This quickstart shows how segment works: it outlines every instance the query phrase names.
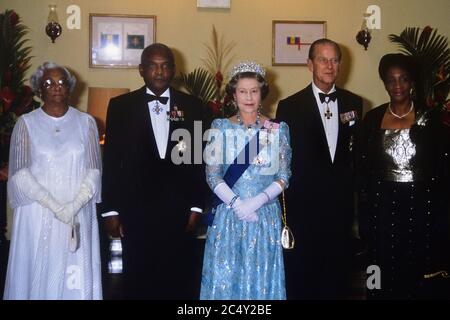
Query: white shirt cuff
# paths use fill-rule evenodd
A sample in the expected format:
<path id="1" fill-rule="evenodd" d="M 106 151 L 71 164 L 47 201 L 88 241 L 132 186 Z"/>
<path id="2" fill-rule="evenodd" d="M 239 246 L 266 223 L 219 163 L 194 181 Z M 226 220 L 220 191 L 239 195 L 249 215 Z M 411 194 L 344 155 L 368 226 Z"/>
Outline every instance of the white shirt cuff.
<path id="1" fill-rule="evenodd" d="M 191 210 L 192 211 L 200 213 L 203 213 L 203 210 L 197 207 L 192 207 Z"/>
<path id="2" fill-rule="evenodd" d="M 107 212 L 100 215 L 103 217 L 105 217 L 116 216 L 120 214 L 116 211 L 109 211 L 111 212 Z"/>

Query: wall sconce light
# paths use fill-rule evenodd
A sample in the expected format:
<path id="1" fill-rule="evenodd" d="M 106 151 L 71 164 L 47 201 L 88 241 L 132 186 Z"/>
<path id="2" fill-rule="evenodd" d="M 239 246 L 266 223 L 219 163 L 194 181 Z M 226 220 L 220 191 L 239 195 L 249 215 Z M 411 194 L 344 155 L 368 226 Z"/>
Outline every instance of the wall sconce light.
<path id="1" fill-rule="evenodd" d="M 59 23 L 56 11 L 56 5 L 49 5 L 50 11 L 48 16 L 47 23 L 45 30 L 47 35 L 51 38 L 52 42 L 53 43 L 54 43 L 56 38 L 59 37 L 62 32 L 62 28 L 60 24 Z"/>
<path id="2" fill-rule="evenodd" d="M 366 51 L 371 40 L 371 36 L 370 31 L 367 25 L 367 19 L 372 15 L 368 13 L 365 13 L 363 16 L 363 21 L 361 30 L 357 33 L 356 38 L 357 42 L 364 47 Z"/>
<path id="3" fill-rule="evenodd" d="M 100 144 L 104 144 L 104 138 L 106 123 L 106 117 L 108 104 L 110 99 L 119 95 L 127 93 L 131 90 L 127 88 L 110 88 L 92 87 L 88 87 L 88 100 L 87 113 L 91 115 L 95 118 L 97 125 L 99 133 L 100 140 Z"/>

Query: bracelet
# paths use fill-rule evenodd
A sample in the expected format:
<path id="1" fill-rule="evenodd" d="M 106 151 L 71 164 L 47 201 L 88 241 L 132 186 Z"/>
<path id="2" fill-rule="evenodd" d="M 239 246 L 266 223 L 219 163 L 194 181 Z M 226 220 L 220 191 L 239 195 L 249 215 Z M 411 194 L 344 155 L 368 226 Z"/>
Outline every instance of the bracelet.
<path id="1" fill-rule="evenodd" d="M 227 206 L 228 209 L 232 208 L 235 202 L 238 198 L 238 195 L 235 195 Z"/>
<path id="2" fill-rule="evenodd" d="M 272 200 L 271 199 L 269 195 L 264 191 L 261 192 L 267 197 L 268 201 Z"/>

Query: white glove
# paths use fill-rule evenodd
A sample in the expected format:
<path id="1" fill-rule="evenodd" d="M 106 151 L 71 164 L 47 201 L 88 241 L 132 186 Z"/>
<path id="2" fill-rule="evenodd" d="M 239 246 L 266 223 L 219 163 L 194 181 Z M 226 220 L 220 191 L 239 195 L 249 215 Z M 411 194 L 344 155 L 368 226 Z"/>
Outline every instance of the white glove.
<path id="1" fill-rule="evenodd" d="M 28 198 L 34 201 L 38 201 L 42 199 L 47 196 L 48 192 L 36 179 L 31 173 L 28 168 L 23 168 L 15 173 L 11 179 L 13 183 L 19 186 L 22 193 Z"/>
<path id="2" fill-rule="evenodd" d="M 233 210 L 239 219 L 248 222 L 256 222 L 258 219 L 256 212 L 251 212 L 248 214 L 239 209 L 243 207 L 244 203 L 245 200 L 241 200 L 239 197 L 236 201 L 234 207 L 233 205 Z"/>
<path id="3" fill-rule="evenodd" d="M 229 205 L 233 198 L 237 196 L 236 195 L 229 187 L 225 182 L 221 182 L 214 188 L 214 192 L 219 198 L 221 200 L 227 205 Z"/>
<path id="4" fill-rule="evenodd" d="M 238 199 L 234 205 L 233 209 L 239 219 L 249 222 L 254 222 L 258 220 L 256 211 L 266 203 L 271 200 L 277 197 L 282 191 L 282 187 L 276 182 L 272 182 L 264 191 L 253 197 L 243 200 Z"/>
<path id="5" fill-rule="evenodd" d="M 99 170 L 89 170 L 84 180 L 83 181 L 77 194 L 73 201 L 65 204 L 62 210 L 57 213 L 57 218 L 65 223 L 71 223 L 72 219 L 76 216 L 82 207 L 93 197 L 95 190 L 95 185 L 96 181 L 99 177 Z"/>
<path id="6" fill-rule="evenodd" d="M 55 212 L 55 217 L 62 222 L 66 224 L 72 224 L 72 219 L 74 215 L 72 202 L 71 202 L 62 206 L 62 210 Z"/>
<path id="7" fill-rule="evenodd" d="M 70 224 L 72 223 L 72 219 L 76 216 L 82 207 L 91 200 L 94 195 L 96 179 L 100 178 L 99 177 L 99 170 L 89 170 L 86 175 L 74 200 L 69 202 L 64 205 L 62 210 L 55 214 L 58 219 L 65 223 Z"/>
<path id="8" fill-rule="evenodd" d="M 11 179 L 12 179 L 14 183 L 21 186 L 21 190 L 25 196 L 32 200 L 36 201 L 42 206 L 49 209 L 56 214 L 63 210 L 63 206 L 53 198 L 49 191 L 46 190 L 36 179 L 32 174 L 28 168 L 23 168 L 16 173 Z"/>
<path id="9" fill-rule="evenodd" d="M 71 224 L 73 219 L 78 213 L 83 206 L 92 198 L 92 194 L 89 191 L 85 184 L 82 184 L 78 193 L 75 199 L 71 202 L 64 204 L 62 211 L 55 212 L 56 217 L 61 221 L 67 224 Z"/>
<path id="10" fill-rule="evenodd" d="M 255 213 L 253 216 L 244 217 L 244 215 L 238 215 L 234 209 L 238 204 L 242 204 L 242 200 L 240 198 L 236 198 L 237 197 L 236 195 L 229 187 L 225 182 L 221 182 L 223 183 L 218 184 L 214 190 L 214 193 L 227 205 L 229 205 L 231 201 L 235 198 L 237 199 L 232 203 L 232 207 L 234 211 L 237 215 L 240 220 L 244 220 L 245 218 L 245 221 L 253 222 L 257 220 L 257 217 Z"/>
<path id="11" fill-rule="evenodd" d="M 64 208 L 60 203 L 55 200 L 51 194 L 47 191 L 46 195 L 41 199 L 39 200 L 38 201 L 40 205 L 49 209 L 54 213 L 56 217 L 62 212 Z"/>
<path id="12" fill-rule="evenodd" d="M 236 205 L 233 208 L 234 212 L 235 212 L 239 219 L 249 222 L 254 222 L 258 220 L 256 210 L 260 208 L 262 205 L 268 201 L 267 197 L 263 192 L 253 197 L 244 200 L 236 201 Z"/>
<path id="13" fill-rule="evenodd" d="M 270 199 L 267 201 L 275 199 L 283 190 L 283 189 L 279 183 L 277 182 L 273 182 L 262 192 L 265 193 Z"/>
<path id="14" fill-rule="evenodd" d="M 94 193 L 94 189 L 89 186 L 89 184 L 83 182 L 77 195 L 72 203 L 73 205 L 74 214 L 77 214 L 84 205 L 89 202 L 89 200 L 93 198 Z"/>

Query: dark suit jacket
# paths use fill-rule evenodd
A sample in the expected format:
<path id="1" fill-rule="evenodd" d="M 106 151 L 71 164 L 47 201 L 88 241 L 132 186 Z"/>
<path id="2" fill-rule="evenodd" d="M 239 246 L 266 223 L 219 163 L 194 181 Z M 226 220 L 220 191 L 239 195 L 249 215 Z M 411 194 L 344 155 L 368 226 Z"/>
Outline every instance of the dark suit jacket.
<path id="1" fill-rule="evenodd" d="M 279 102 L 276 118 L 289 124 L 293 154 L 291 163 L 292 173 L 289 187 L 286 191 L 287 213 L 287 222 L 293 232 L 296 242 L 296 247 L 286 252 L 286 286 L 289 299 L 321 298 L 342 298 L 345 278 L 343 275 L 348 266 L 345 265 L 354 212 L 353 187 L 353 138 L 357 129 L 362 110 L 362 99 L 348 91 L 337 88 L 339 121 L 339 131 L 334 162 L 332 162 L 321 118 L 311 85 L 301 91 Z M 354 110 L 358 117 L 353 125 L 341 122 L 340 115 Z"/>
<path id="2" fill-rule="evenodd" d="M 170 121 L 169 140 L 165 159 L 160 159 L 154 135 L 146 97 L 146 90 L 145 86 L 137 90 L 111 99 L 108 109 L 106 124 L 106 135 L 104 149 L 103 183 L 101 212 L 118 211 L 125 234 L 123 241 L 124 271 L 128 277 L 133 277 L 129 282 L 134 284 L 130 291 L 139 292 L 135 298 L 190 298 L 182 294 L 185 285 L 183 271 L 190 272 L 187 261 L 192 255 L 188 246 L 189 241 L 184 231 L 191 207 L 203 208 L 205 185 L 204 171 L 201 165 L 186 164 L 176 165 L 171 160 L 171 151 L 176 149 L 177 141 L 171 141 L 171 136 L 175 129 L 186 129 L 191 135 L 191 143 L 187 142 L 186 154 L 191 153 L 191 162 L 193 158 L 194 130 L 194 120 L 202 120 L 202 104 L 200 100 L 192 96 L 170 88 L 170 111 L 176 107 L 184 112 L 184 121 Z"/>
<path id="3" fill-rule="evenodd" d="M 421 177 L 418 181 L 422 184 L 427 185 L 430 199 L 426 198 L 424 202 L 430 200 L 432 204 L 433 222 L 433 236 L 437 237 L 442 245 L 447 245 L 449 236 L 448 220 L 449 206 L 448 195 L 450 191 L 450 129 L 443 124 L 440 112 L 432 112 L 427 117 L 426 125 L 422 126 L 415 124 L 410 128 L 410 136 L 415 145 L 416 153 L 411 160 L 414 172 L 419 172 Z M 385 160 L 383 156 L 380 129 L 388 104 L 386 103 L 375 108 L 366 113 L 358 138 L 357 164 L 356 169 L 358 183 L 359 217 L 360 237 L 367 239 L 371 234 L 367 231 L 373 229 L 369 222 L 368 215 L 373 205 L 370 200 L 375 198 L 378 182 L 384 181 L 385 165 Z M 416 112 L 416 120 L 421 116 L 421 110 Z M 416 195 L 417 199 L 420 196 L 425 197 L 425 195 Z"/>

